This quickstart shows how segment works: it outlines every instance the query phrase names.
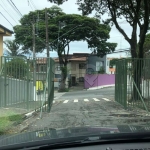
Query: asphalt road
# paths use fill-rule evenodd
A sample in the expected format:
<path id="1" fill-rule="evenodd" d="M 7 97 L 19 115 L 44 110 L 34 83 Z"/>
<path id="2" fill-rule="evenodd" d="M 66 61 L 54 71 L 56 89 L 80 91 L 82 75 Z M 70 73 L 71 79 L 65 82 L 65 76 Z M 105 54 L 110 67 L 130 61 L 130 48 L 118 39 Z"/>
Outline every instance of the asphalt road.
<path id="1" fill-rule="evenodd" d="M 107 98 L 111 98 L 109 99 L 114 100 L 114 91 L 115 93 L 114 89 L 115 91 L 114 87 L 109 87 L 111 88 L 107 88 L 95 90 L 84 90 L 71 92 L 61 93 L 55 93 L 55 102 L 56 100 L 71 99 L 69 100 L 74 99 L 79 99 L 77 98 L 81 99 L 86 98 L 92 98 L 99 97 L 103 98 L 101 97 Z"/>
<path id="2" fill-rule="evenodd" d="M 118 104 L 114 101 L 114 88 L 106 88 L 104 89 L 88 91 L 80 91 L 64 93 L 55 93 L 55 99 L 50 113 L 43 113 L 42 118 L 43 119 L 39 119 L 39 117 L 34 118 L 34 121 L 30 124 L 29 125 L 27 131 L 38 130 L 36 129 L 47 128 L 63 128 L 72 127 L 93 126 L 100 126 L 121 125 L 126 125 L 130 124 L 134 125 L 141 124 L 142 120 L 140 123 L 139 115 L 134 113 L 130 111 L 125 110 Z"/>

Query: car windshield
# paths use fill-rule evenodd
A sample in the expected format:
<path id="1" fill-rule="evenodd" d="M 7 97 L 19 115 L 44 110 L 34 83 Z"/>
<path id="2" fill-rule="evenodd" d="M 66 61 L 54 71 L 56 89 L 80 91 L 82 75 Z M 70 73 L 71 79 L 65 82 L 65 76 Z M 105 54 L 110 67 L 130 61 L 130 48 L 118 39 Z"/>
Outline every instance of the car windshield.
<path id="1" fill-rule="evenodd" d="M 37 0 L 0 0 L 0 6 L 1 9 L 0 14 L 1 19 L 0 26 L 0 144 L 5 145 L 9 144 L 4 140 L 19 136 L 20 141 L 10 140 L 12 144 L 36 140 L 41 137 L 54 138 L 56 139 L 83 136 L 98 135 L 107 135 L 127 133 L 130 134 L 137 132 L 150 132 L 150 70 L 150 35 L 149 31 L 150 7 L 150 0 L 112 0 Z M 31 132 L 35 136 L 28 136 Z"/>

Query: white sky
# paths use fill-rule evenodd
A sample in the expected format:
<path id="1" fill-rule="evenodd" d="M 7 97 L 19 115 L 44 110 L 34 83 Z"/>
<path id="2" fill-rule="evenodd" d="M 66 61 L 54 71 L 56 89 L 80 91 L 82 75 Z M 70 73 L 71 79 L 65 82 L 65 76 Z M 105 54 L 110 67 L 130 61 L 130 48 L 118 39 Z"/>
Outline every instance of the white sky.
<path id="1" fill-rule="evenodd" d="M 1 0 L 0 3 L 0 11 L 11 23 L 14 26 L 20 23 L 17 21 L 20 19 L 20 15 L 15 12 L 10 5 L 7 0 Z M 129 45 L 123 37 L 113 25 L 111 32 L 110 33 L 110 37 L 109 42 L 114 42 L 118 43 L 118 45 L 116 49 L 124 49 L 129 48 Z M 70 44 L 70 53 L 77 53 L 84 52 L 86 53 L 91 52 L 88 48 L 87 44 L 84 42 L 74 42 Z M 82 13 L 77 10 L 78 6 L 74 3 L 76 3 L 76 0 L 69 0 L 69 1 L 58 7 L 61 7 L 65 13 L 71 14 L 72 13 L 76 14 L 80 14 Z M 12 0 L 19 10 L 20 10 L 21 14 L 28 14 L 30 11 L 35 10 L 33 6 L 32 5 L 32 9 L 31 8 L 28 4 L 28 0 Z M 37 9 L 43 9 L 46 7 L 50 7 L 55 4 L 53 4 L 51 3 L 46 0 L 32 0 L 34 3 Z M 120 23 L 122 27 L 126 32 L 126 33 L 129 37 L 131 34 L 131 29 L 129 25 L 125 22 L 122 22 L 125 20 L 120 20 Z M 0 13 L 0 20 L 1 20 L 0 24 L 1 24 L 11 30 L 13 30 L 13 28 Z M 126 56 L 126 53 L 120 53 L 118 54 L 112 54 L 107 57 L 115 57 Z M 56 52 L 52 52 L 49 54 L 53 57 L 57 57 Z M 9 16 L 5 10 L 9 11 L 9 13 L 13 18 L 13 19 Z M 45 53 L 41 54 L 37 56 L 45 56 Z M 14 37 L 7 37 L 7 39 L 11 39 Z M 4 11 L 3 6 L 5 9 Z M 90 16 L 92 16 L 91 14 Z M 4 39 L 6 39 L 5 37 Z"/>

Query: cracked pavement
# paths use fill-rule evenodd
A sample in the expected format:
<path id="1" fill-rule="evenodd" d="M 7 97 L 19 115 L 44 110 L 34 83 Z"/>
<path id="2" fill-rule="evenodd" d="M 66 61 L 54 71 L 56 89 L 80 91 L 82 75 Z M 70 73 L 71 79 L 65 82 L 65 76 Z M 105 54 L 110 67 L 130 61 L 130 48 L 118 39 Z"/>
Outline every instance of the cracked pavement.
<path id="1" fill-rule="evenodd" d="M 52 108 L 50 113 L 43 112 L 42 117 L 43 118 L 39 119 L 39 114 L 33 118 L 31 118 L 33 122 L 29 124 L 28 127 L 27 131 L 31 131 L 36 130 L 43 128 L 63 128 L 72 127 L 93 126 L 99 126 L 120 125 L 126 125 L 130 124 L 134 125 L 139 124 L 144 124 L 149 122 L 150 121 L 150 117 L 145 115 L 143 112 L 143 116 L 140 111 L 132 111 L 124 110 L 119 104 L 114 101 L 114 88 L 112 87 L 110 88 L 102 89 L 91 91 L 80 91 L 64 93 L 57 99 L 57 95 L 56 98 L 53 103 Z"/>

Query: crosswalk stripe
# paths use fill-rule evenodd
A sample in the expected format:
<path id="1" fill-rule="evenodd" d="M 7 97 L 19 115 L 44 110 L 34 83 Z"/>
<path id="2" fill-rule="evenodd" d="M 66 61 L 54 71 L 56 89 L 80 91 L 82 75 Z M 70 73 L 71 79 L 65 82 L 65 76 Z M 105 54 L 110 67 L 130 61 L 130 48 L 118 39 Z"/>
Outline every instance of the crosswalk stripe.
<path id="1" fill-rule="evenodd" d="M 90 101 L 88 99 L 84 99 L 85 103 L 86 102 Z"/>
<path id="2" fill-rule="evenodd" d="M 110 100 L 106 98 L 101 98 L 106 101 L 110 101 Z"/>
<path id="3" fill-rule="evenodd" d="M 74 102 L 78 102 L 78 99 L 75 99 Z"/>
<path id="4" fill-rule="evenodd" d="M 69 100 L 66 100 L 62 103 L 68 103 Z"/>
<path id="5" fill-rule="evenodd" d="M 95 102 L 96 101 L 101 101 L 99 99 L 95 98 L 93 98 Z"/>

